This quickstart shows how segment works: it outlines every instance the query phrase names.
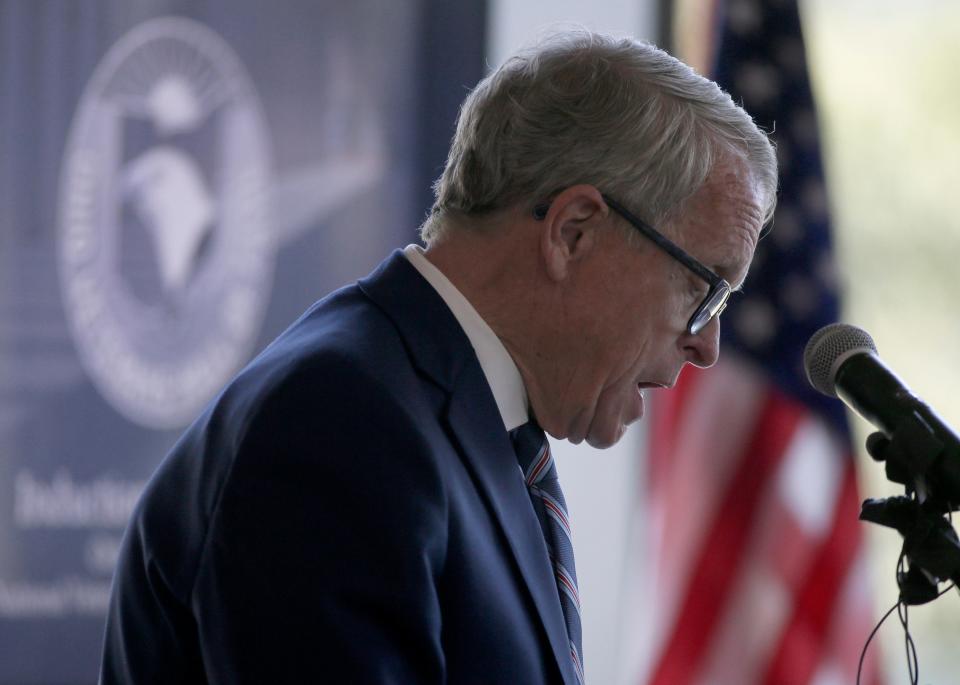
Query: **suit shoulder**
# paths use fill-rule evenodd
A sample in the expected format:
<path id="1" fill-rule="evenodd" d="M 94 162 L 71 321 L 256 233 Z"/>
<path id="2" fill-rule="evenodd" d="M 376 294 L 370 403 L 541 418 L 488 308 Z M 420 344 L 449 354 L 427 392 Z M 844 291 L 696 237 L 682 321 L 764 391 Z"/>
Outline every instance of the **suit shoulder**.
<path id="1" fill-rule="evenodd" d="M 319 302 L 282 334 L 228 386 L 220 403 L 228 405 L 237 404 L 240 411 L 251 416 L 260 412 L 263 402 L 274 401 L 284 404 L 288 401 L 336 413 L 347 411 L 369 413 L 390 404 L 398 411 L 414 406 L 421 393 L 434 394 L 414 367 L 404 343 L 394 324 L 355 287 L 348 287 Z"/>
<path id="2" fill-rule="evenodd" d="M 392 445 L 398 466 L 406 462 L 409 476 L 434 481 L 431 451 L 439 400 L 412 369 L 392 323 L 355 288 L 345 288 L 312 307 L 241 372 L 182 436 L 152 477 L 134 515 L 135 542 L 147 555 L 155 552 L 166 561 L 165 575 L 175 593 L 185 601 L 200 550 L 225 488 L 239 482 L 255 486 L 256 478 L 271 478 L 271 472 L 336 468 L 347 479 L 364 468 L 364 461 L 385 453 L 383 446 Z M 345 453 L 350 459 L 336 463 Z"/>

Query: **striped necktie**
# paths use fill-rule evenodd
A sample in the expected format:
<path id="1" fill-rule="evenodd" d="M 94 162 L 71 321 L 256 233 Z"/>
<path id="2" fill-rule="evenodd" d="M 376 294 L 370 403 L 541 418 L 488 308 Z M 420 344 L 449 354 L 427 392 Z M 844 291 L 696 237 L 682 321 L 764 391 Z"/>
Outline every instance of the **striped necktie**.
<path id="1" fill-rule="evenodd" d="M 583 685 L 582 633 L 579 601 L 570 526 L 565 503 L 558 479 L 556 467 L 545 434 L 536 422 L 531 421 L 513 430 L 510 434 L 531 499 L 542 528 L 553 567 L 570 644 L 570 653 L 579 684 Z"/>

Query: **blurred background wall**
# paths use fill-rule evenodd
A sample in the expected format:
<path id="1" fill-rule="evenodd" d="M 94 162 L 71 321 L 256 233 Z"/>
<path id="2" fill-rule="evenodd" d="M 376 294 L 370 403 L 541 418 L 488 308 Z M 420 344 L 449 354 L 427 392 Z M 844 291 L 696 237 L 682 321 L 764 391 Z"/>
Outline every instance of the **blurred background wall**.
<path id="1" fill-rule="evenodd" d="M 487 14 L 484 2 L 262 2 L 258 0 L 32 1 L 0 1 L 0 421 L 0 683 L 95 683 L 110 577 L 123 527 L 142 485 L 184 428 L 234 372 L 320 296 L 370 271 L 391 249 L 414 241 L 465 90 L 482 76 Z"/>
<path id="2" fill-rule="evenodd" d="M 653 0 L 436 0 L 325 2 L 54 0 L 0 0 L 0 684 L 94 683 L 109 577 L 123 525 L 144 481 L 190 419 L 242 363 L 319 296 L 367 272 L 390 250 L 414 241 L 464 93 L 491 67 L 556 21 L 668 43 L 708 74 L 722 66 L 718 35 L 755 36 L 772 10 L 796 5 L 790 0 L 667 3 Z M 756 497 L 758 508 L 726 520 L 700 489 L 725 478 L 708 441 L 664 481 L 672 487 L 651 492 L 649 441 L 671 408 L 652 397 L 650 416 L 609 451 L 555 444 L 573 522 L 584 614 L 586 668 L 591 683 L 842 683 L 866 636 L 863 626 L 830 632 L 838 606 L 829 601 L 824 618 L 808 610 L 841 592 L 868 614 L 866 630 L 895 600 L 896 533 L 862 527 L 845 538 L 851 561 L 840 575 L 810 571 L 808 594 L 786 594 L 749 554 L 772 534 L 799 548 L 803 529 L 757 526 L 761 520 L 840 525 L 861 497 L 897 493 L 858 449 L 867 428 L 858 420 L 836 463 L 799 455 L 768 488 L 733 490 L 734 501 Z M 822 189 L 777 217 L 771 243 L 804 260 L 789 240 L 808 226 L 810 207 L 833 237 L 832 270 L 843 317 L 873 332 L 884 358 L 954 425 L 960 420 L 957 365 L 956 260 L 959 254 L 960 102 L 951 74 L 960 60 L 960 14 L 948 0 L 807 0 L 799 3 L 815 107 L 794 131 L 780 115 L 781 153 L 800 138 L 823 151 Z M 955 683 L 958 605 L 954 594 L 910 613 L 925 683 Z M 742 523 L 740 566 L 724 591 L 664 552 Z M 734 429 L 736 414 L 713 413 L 749 395 L 743 383 L 755 372 L 717 367 L 718 389 L 690 411 L 695 422 L 712 415 L 717 438 Z M 870 682 L 905 681 L 902 632 L 891 623 L 882 629 Z M 778 648 L 783 668 L 725 679 L 714 674 L 752 661 L 763 632 L 790 634 Z M 678 630 L 684 586 L 693 612 L 740 631 Z M 852 454 L 858 469 L 854 500 L 837 509 L 838 464 Z M 771 65 L 788 63 L 802 42 L 773 40 Z M 726 536 L 718 549 L 705 547 L 704 569 L 724 568 Z M 680 673 L 657 670 L 664 653 L 675 663 L 696 664 Z M 821 456 L 838 444 L 836 435 L 806 446 Z M 747 84 L 769 84 L 770 68 L 758 64 Z M 761 93 L 731 79 L 736 99 Z M 684 22 L 679 35 L 667 30 L 669 18 Z M 724 321 L 736 321 L 736 302 Z"/>

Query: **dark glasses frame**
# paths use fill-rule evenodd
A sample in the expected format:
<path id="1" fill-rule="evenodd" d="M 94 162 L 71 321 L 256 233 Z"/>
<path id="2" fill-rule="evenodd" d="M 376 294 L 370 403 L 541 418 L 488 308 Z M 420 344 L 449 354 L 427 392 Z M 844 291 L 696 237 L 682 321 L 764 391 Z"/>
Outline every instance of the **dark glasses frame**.
<path id="1" fill-rule="evenodd" d="M 723 312 L 733 291 L 731 285 L 724 279 L 701 263 L 654 228 L 634 215 L 619 203 L 606 195 L 601 195 L 608 206 L 616 212 L 641 233 L 669 255 L 710 285 L 708 292 L 688 321 L 686 332 L 695 336 L 713 319 Z M 534 207 L 533 214 L 536 219 L 541 220 L 545 217 L 550 203 L 541 203 Z"/>

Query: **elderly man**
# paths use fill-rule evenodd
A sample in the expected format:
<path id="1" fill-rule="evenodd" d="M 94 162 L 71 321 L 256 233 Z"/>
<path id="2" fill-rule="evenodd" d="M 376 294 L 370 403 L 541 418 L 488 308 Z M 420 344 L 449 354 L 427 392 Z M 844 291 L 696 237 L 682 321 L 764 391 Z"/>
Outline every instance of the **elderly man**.
<path id="1" fill-rule="evenodd" d="M 102 672 L 103 683 L 583 683 L 583 660 L 575 569 L 566 511 L 544 435 L 611 446 L 643 412 L 643 388 L 671 386 L 686 363 L 709 367 L 718 357 L 719 316 L 729 296 L 744 280 L 762 227 L 772 211 L 776 186 L 776 158 L 765 136 L 717 86 L 651 45 L 577 31 L 557 34 L 512 58 L 480 83 L 465 101 L 446 168 L 436 185 L 436 203 L 422 230 L 427 250 L 412 246 L 389 257 L 372 275 L 321 300 L 245 369 L 186 433 L 150 483 L 128 531 L 114 585 Z"/>

